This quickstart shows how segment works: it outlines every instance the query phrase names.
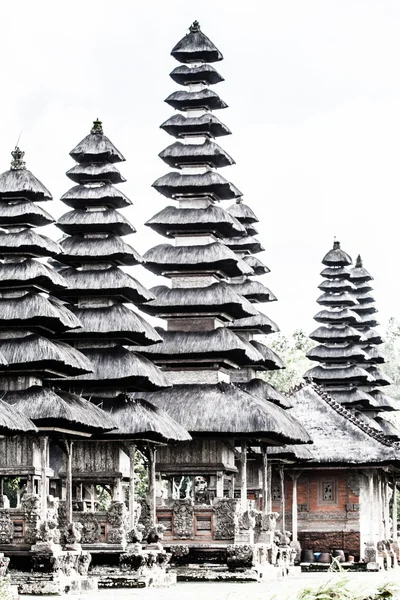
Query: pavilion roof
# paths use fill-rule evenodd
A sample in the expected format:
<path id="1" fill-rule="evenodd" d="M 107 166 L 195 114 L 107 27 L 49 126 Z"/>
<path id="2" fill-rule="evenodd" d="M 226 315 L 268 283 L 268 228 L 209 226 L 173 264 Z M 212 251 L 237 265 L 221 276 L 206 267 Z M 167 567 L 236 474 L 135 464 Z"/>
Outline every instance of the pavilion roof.
<path id="1" fill-rule="evenodd" d="M 208 64 L 203 63 L 198 66 L 192 66 L 184 64 L 176 67 L 173 70 L 170 74 L 170 77 L 177 83 L 184 86 L 200 83 L 211 85 L 224 81 L 224 79 L 215 68 Z"/>
<path id="2" fill-rule="evenodd" d="M 92 207 L 105 206 L 113 208 L 123 208 L 132 204 L 132 201 L 118 189 L 108 183 L 94 187 L 87 187 L 83 185 L 79 185 L 75 186 L 69 190 L 61 197 L 61 201 L 72 208 L 81 209 L 88 207 Z"/>
<path id="3" fill-rule="evenodd" d="M 220 61 L 224 58 L 221 53 L 211 41 L 200 29 L 199 21 L 194 21 L 190 27 L 188 32 L 174 47 L 171 52 L 171 55 L 177 60 L 182 63 L 203 62 L 207 62 L 207 63 Z"/>
<path id="4" fill-rule="evenodd" d="M 189 136 L 196 136 L 203 135 L 214 138 L 232 134 L 228 127 L 219 120 L 214 114 L 207 113 L 200 116 L 187 116 L 180 114 L 175 114 L 168 118 L 160 127 L 169 134 L 177 138 Z"/>
<path id="5" fill-rule="evenodd" d="M 37 429 L 33 422 L 24 414 L 18 411 L 15 407 L 11 406 L 2 400 L 0 400 L 0 435 L 15 435 L 23 433 L 25 434 L 30 433 L 36 433 Z"/>
<path id="6" fill-rule="evenodd" d="M 241 196 L 241 192 L 221 175 L 213 171 L 208 171 L 204 173 L 188 174 L 184 174 L 177 172 L 170 172 L 156 180 L 152 185 L 156 190 L 166 197 L 179 200 L 183 197 L 210 197 L 219 200 L 229 200 Z"/>
<path id="7" fill-rule="evenodd" d="M 235 164 L 234 159 L 216 143 L 207 139 L 203 143 L 197 144 L 184 144 L 178 141 L 169 146 L 159 153 L 159 157 L 172 168 L 179 168 L 187 166 L 209 165 L 215 168 L 219 168 Z"/>
<path id="8" fill-rule="evenodd" d="M 76 145 L 70 153 L 70 155 L 77 163 L 103 163 L 101 162 L 115 163 L 125 161 L 125 159 L 121 153 L 103 132 L 101 122 L 97 120 L 93 124 L 92 131 Z"/>
<path id="9" fill-rule="evenodd" d="M 341 249 L 339 241 L 334 241 L 333 249 L 328 252 L 324 257 L 322 261 L 323 264 L 330 267 L 343 267 L 352 264 L 352 259 L 345 251 Z"/>
<path id="10" fill-rule="evenodd" d="M 94 210 L 76 209 L 65 214 L 57 222 L 58 227 L 65 233 L 71 235 L 89 233 L 109 233 L 115 235 L 124 236 L 137 232 L 128 219 L 113 208 L 108 208 L 104 210 Z"/>

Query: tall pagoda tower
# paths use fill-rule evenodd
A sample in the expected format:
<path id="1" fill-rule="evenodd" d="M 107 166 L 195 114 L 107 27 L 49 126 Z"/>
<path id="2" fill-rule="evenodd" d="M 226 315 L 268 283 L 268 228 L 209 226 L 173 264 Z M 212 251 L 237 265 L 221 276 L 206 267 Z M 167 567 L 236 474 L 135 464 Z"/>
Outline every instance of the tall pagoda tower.
<path id="1" fill-rule="evenodd" d="M 258 315 L 252 304 L 230 283 L 237 278 L 243 279 L 255 272 L 247 260 L 248 249 L 256 250 L 259 246 L 240 221 L 217 204 L 221 202 L 241 199 L 242 193 L 217 171 L 234 163 L 232 159 L 214 140 L 229 134 L 229 129 L 212 113 L 227 106 L 211 87 L 224 79 L 211 64 L 222 60 L 222 54 L 194 21 L 187 35 L 173 49 L 171 54 L 180 64 L 171 73 L 171 78 L 184 88 L 169 95 L 165 101 L 179 112 L 163 123 L 160 127 L 177 140 L 160 153 L 162 160 L 174 170 L 157 180 L 152 187 L 178 206 L 168 206 L 148 221 L 147 225 L 174 243 L 161 244 L 147 251 L 144 257 L 147 269 L 169 279 L 171 286 L 160 285 L 152 289 L 156 299 L 143 306 L 144 312 L 167 319 L 167 329 L 157 329 L 164 342 L 140 350 L 162 368 L 172 388 L 145 395 L 151 402 L 162 408 L 190 432 L 194 441 L 175 448 L 168 447 L 159 451 L 158 472 L 158 518 L 167 526 L 167 536 L 183 539 L 233 539 L 234 515 L 237 506 L 235 480 L 238 470 L 234 457 L 239 457 L 241 511 L 247 511 L 247 442 L 277 444 L 296 439 L 302 442 L 308 439 L 303 429 L 278 406 L 249 394 L 232 383 L 232 372 L 251 367 L 266 367 L 271 359 L 244 335 L 238 336 L 231 324 Z"/>

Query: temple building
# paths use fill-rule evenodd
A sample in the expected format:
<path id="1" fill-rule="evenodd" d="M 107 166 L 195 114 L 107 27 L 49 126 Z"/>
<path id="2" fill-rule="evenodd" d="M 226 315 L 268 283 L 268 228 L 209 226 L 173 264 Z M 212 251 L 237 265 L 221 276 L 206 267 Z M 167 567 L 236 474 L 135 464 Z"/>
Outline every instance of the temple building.
<path id="1" fill-rule="evenodd" d="M 169 446 L 159 449 L 157 469 L 157 517 L 166 528 L 165 538 L 194 540 L 200 543 L 211 539 L 231 541 L 241 532 L 236 518 L 248 510 L 248 454 L 251 447 L 308 442 L 308 437 L 303 428 L 280 407 L 279 395 L 258 397 L 236 385 L 235 374 L 244 370 L 248 373 L 282 367 L 281 360 L 270 350 L 252 339 L 252 331 L 271 332 L 277 327 L 254 308 L 252 301 L 274 297 L 267 289 L 247 278 L 266 268 L 252 255 L 263 248 L 253 236 L 254 228 L 249 222 L 244 223 L 218 204 L 227 201 L 241 201 L 242 193 L 217 170 L 233 164 L 233 160 L 214 139 L 230 134 L 229 130 L 212 112 L 228 106 L 211 87 L 224 79 L 211 64 L 222 60 L 222 54 L 194 22 L 188 34 L 176 44 L 171 53 L 180 64 L 171 72 L 171 78 L 184 88 L 167 96 L 166 102 L 178 111 L 160 127 L 177 140 L 160 153 L 162 160 L 174 170 L 158 179 L 152 186 L 176 206 L 169 205 L 148 221 L 147 225 L 165 237 L 168 242 L 150 249 L 144 254 L 145 266 L 154 273 L 169 278 L 170 286 L 160 285 L 152 289 L 155 299 L 143 305 L 144 312 L 167 320 L 167 329 L 157 328 L 163 343 L 140 348 L 141 353 L 161 367 L 171 388 L 143 395 L 136 393 L 133 398 L 145 398 L 165 411 L 191 433 L 193 441 L 174 447 Z M 267 494 L 267 473 L 264 469 L 262 493 Z"/>

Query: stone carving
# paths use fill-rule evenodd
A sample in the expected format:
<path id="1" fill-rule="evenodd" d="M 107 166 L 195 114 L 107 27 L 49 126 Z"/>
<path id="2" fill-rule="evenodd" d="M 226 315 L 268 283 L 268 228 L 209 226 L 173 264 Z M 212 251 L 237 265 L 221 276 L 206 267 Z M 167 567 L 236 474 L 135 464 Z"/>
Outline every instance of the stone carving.
<path id="1" fill-rule="evenodd" d="M 214 522 L 215 520 L 214 538 L 219 540 L 234 539 L 234 516 L 237 510 L 238 500 L 234 499 L 223 498 L 215 501 L 214 508 Z"/>
<path id="2" fill-rule="evenodd" d="M 374 542 L 366 542 L 365 545 L 366 546 L 364 552 L 364 559 L 366 563 L 372 562 L 376 563 L 377 561 L 377 555 L 378 557 L 377 549 Z"/>
<path id="3" fill-rule="evenodd" d="M 108 532 L 107 539 L 108 543 L 126 545 L 126 534 L 128 530 L 128 512 L 124 502 L 116 501 L 112 501 L 107 512 L 107 516 Z"/>
<path id="4" fill-rule="evenodd" d="M 0 553 L 0 577 L 4 578 L 6 574 L 10 560 L 7 556 L 6 558 L 3 553 Z"/>
<path id="5" fill-rule="evenodd" d="M 83 528 L 82 531 L 82 543 L 87 544 L 93 544 L 100 541 L 101 535 L 101 527 L 98 518 L 95 514 L 86 513 L 84 517 L 80 522 Z"/>
<path id="6" fill-rule="evenodd" d="M 302 504 L 298 504 L 297 507 L 298 512 L 302 512 L 302 513 L 310 511 L 309 510 L 308 504 L 304 504 L 304 503 Z"/>
<path id="7" fill-rule="evenodd" d="M 179 544 L 177 545 L 173 545 L 170 547 L 170 551 L 172 555 L 173 558 L 182 558 L 188 555 L 189 553 L 189 546 L 183 544 Z"/>
<path id="8" fill-rule="evenodd" d="M 146 538 L 148 534 L 149 530 L 151 526 L 150 512 L 150 508 L 149 505 L 146 500 L 141 500 L 140 503 L 141 508 L 139 518 L 139 523 L 144 526 L 143 533 L 143 538 Z"/>
<path id="9" fill-rule="evenodd" d="M 72 522 L 66 527 L 65 535 L 66 549 L 71 550 L 81 550 L 81 545 L 80 543 L 82 539 L 82 533 L 83 525 L 79 522 Z"/>
<path id="10" fill-rule="evenodd" d="M 150 528 L 150 530 L 148 534 L 147 539 L 148 544 L 156 544 L 162 541 L 163 537 L 163 533 L 166 529 L 164 525 L 162 524 L 156 524 L 154 527 Z"/>
<path id="11" fill-rule="evenodd" d="M 145 526 L 139 523 L 137 523 L 127 534 L 127 540 L 128 544 L 134 544 L 139 543 L 142 541 L 143 537 L 143 532 L 145 528 Z"/>
<path id="12" fill-rule="evenodd" d="M 194 512 L 193 501 L 190 499 L 184 499 L 182 500 L 175 500 L 173 503 L 174 533 L 174 537 L 182 539 L 192 539 L 194 536 Z"/>
<path id="13" fill-rule="evenodd" d="M 136 571 L 139 575 L 149 570 L 153 570 L 157 568 L 165 568 L 168 562 L 168 554 L 163 550 L 157 550 L 143 551 L 139 543 L 134 551 L 127 552 L 120 555 L 120 568 L 124 571 Z"/>
<path id="14" fill-rule="evenodd" d="M 359 512 L 360 510 L 360 504 L 358 503 L 346 503 L 346 511 L 349 512 Z"/>
<path id="15" fill-rule="evenodd" d="M 40 516 L 40 499 L 38 495 L 30 494 L 25 494 L 21 501 L 21 507 L 25 514 L 25 542 L 32 545 L 36 543 L 39 534 Z"/>
<path id="16" fill-rule="evenodd" d="M 253 557 L 253 546 L 250 544 L 229 544 L 227 547 L 227 565 L 230 571 L 231 570 L 247 568 L 251 568 L 254 564 Z"/>
<path id="17" fill-rule="evenodd" d="M 91 561 L 91 554 L 88 552 L 83 551 L 80 555 L 79 558 L 77 567 L 78 573 L 82 576 L 87 576 L 89 568 Z"/>
<path id="18" fill-rule="evenodd" d="M 5 509 L 0 509 L 0 544 L 8 544 L 12 543 L 13 537 L 13 524 L 10 518 L 10 511 Z"/>

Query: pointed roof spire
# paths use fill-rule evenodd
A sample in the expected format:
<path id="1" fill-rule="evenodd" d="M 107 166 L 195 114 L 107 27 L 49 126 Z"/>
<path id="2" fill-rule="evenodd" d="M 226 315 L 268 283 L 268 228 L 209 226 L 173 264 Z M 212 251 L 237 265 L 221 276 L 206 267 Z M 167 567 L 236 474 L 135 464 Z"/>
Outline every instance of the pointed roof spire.
<path id="1" fill-rule="evenodd" d="M 334 237 L 333 249 L 335 250 L 340 249 L 340 242 L 335 238 Z"/>
<path id="2" fill-rule="evenodd" d="M 11 169 L 14 170 L 21 170 L 25 169 L 25 165 L 26 165 L 25 161 L 23 160 L 25 152 L 21 151 L 19 147 L 15 145 L 15 149 L 11 152 L 11 154 L 13 158 L 11 162 Z"/>
<path id="3" fill-rule="evenodd" d="M 200 23 L 196 20 L 190 25 L 189 30 L 191 33 L 195 33 L 200 32 Z"/>
<path id="4" fill-rule="evenodd" d="M 98 118 L 94 121 L 93 122 L 93 126 L 91 130 L 91 133 L 94 134 L 103 134 L 103 130 L 102 121 L 101 122 Z"/>
<path id="5" fill-rule="evenodd" d="M 355 267 L 357 268 L 361 268 L 363 267 L 363 263 L 362 260 L 360 253 L 357 257 Z"/>
<path id="6" fill-rule="evenodd" d="M 219 61 L 223 59 L 223 55 L 207 36 L 202 32 L 198 21 L 194 21 L 190 27 L 188 32 L 174 47 L 171 52 L 171 55 L 177 60 L 182 63 L 201 62 L 205 62 L 209 63 Z"/>

